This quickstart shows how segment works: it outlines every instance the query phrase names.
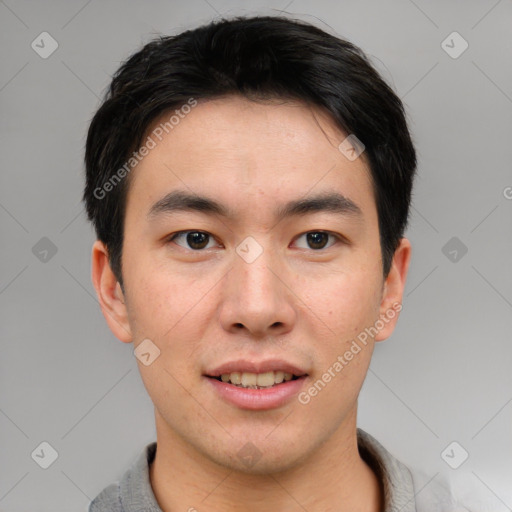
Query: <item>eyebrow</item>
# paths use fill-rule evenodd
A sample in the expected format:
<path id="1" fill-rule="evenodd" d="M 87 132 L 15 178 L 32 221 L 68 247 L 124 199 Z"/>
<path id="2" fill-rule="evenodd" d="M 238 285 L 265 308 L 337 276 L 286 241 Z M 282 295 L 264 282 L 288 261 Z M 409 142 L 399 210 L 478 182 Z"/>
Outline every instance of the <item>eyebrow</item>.
<path id="1" fill-rule="evenodd" d="M 291 201 L 276 209 L 275 215 L 278 220 L 294 216 L 303 216 L 310 213 L 327 212 L 362 219 L 363 213 L 359 206 L 350 199 L 337 192 L 330 192 Z M 161 215 L 168 214 L 178 211 L 193 211 L 213 215 L 217 215 L 227 218 L 233 218 L 237 215 L 226 206 L 210 198 L 192 193 L 177 190 L 169 193 L 152 205 L 147 214 L 147 218 L 151 220 Z"/>

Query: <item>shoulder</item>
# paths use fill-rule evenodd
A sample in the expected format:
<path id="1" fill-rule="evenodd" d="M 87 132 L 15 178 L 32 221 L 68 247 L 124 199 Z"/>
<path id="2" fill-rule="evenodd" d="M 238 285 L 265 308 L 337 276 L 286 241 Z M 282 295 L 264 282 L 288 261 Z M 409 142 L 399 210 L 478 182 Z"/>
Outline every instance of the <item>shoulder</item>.
<path id="1" fill-rule="evenodd" d="M 417 512 L 467 512 L 470 510 L 460 505 L 455 504 L 449 483 L 439 472 L 432 475 L 428 474 L 421 469 L 408 466 L 413 480 L 414 489 Z"/>
<path id="2" fill-rule="evenodd" d="M 488 491 L 483 486 L 479 487 L 476 480 L 472 478 L 468 472 L 454 475 L 438 472 L 433 475 L 428 475 L 423 471 L 417 468 L 410 468 L 411 474 L 413 478 L 416 497 L 417 512 L 494 512 L 502 507 L 503 503 L 498 496 Z"/>
<path id="3" fill-rule="evenodd" d="M 149 472 L 149 466 L 154 459 L 156 451 L 156 441 L 145 446 L 131 465 L 125 472 L 120 480 L 103 489 L 89 505 L 88 512 L 130 512 L 139 511 L 141 502 L 145 505 L 145 510 L 153 512 L 161 512 L 153 493 L 151 486 Z"/>
<path id="4" fill-rule="evenodd" d="M 404 511 L 427 512 L 481 512 L 489 510 L 474 506 L 478 502 L 460 494 L 446 475 L 439 472 L 427 474 L 423 469 L 405 464 L 384 447 L 376 438 L 361 429 L 358 429 L 358 444 L 360 452 L 363 457 L 375 471 L 383 483 L 386 512 Z"/>
<path id="5" fill-rule="evenodd" d="M 102 490 L 90 504 L 89 507 L 88 512 L 122 512 L 122 507 L 120 499 L 120 494 L 119 483 L 114 483 Z"/>

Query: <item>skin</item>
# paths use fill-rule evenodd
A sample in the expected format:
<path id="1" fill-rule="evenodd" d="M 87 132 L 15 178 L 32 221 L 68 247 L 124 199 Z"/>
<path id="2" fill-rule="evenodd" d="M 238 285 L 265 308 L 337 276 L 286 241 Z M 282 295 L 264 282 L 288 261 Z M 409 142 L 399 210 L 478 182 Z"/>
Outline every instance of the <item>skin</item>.
<path id="1" fill-rule="evenodd" d="M 375 343 L 391 336 L 399 313 L 305 406 L 295 399 L 276 409 L 257 411 L 243 410 L 220 398 L 202 375 L 205 371 L 229 360 L 281 358 L 301 366 L 308 374 L 303 390 L 307 390 L 349 348 L 354 338 L 401 302 L 411 255 L 410 241 L 402 238 L 387 278 L 383 276 L 376 205 L 364 155 L 350 162 L 337 147 L 346 136 L 323 111 L 297 102 L 272 101 L 255 102 L 232 96 L 199 103 L 133 170 L 127 202 L 122 263 L 125 294 L 109 267 L 106 247 L 98 240 L 92 250 L 92 277 L 105 318 L 117 339 L 136 346 L 147 337 L 162 351 L 149 367 L 137 361 L 145 387 L 154 403 L 158 450 L 150 471 L 152 487 L 162 510 L 257 511 L 300 511 L 377 512 L 383 509 L 383 491 L 375 474 L 359 456 L 356 435 L 357 399 L 369 366 Z M 275 221 L 275 206 L 321 191 L 342 193 L 361 208 L 361 218 L 322 211 Z M 207 196 L 231 208 L 236 215 L 229 219 L 197 212 L 176 212 L 148 219 L 149 208 L 169 192 L 177 189 Z M 250 265 L 236 253 L 236 246 L 250 235 L 263 247 L 263 253 Z M 168 242 L 169 234 L 187 230 L 211 233 L 203 249 L 193 250 L 184 237 Z M 344 237 L 345 242 L 330 236 L 321 250 L 307 244 L 306 232 L 330 231 Z M 236 454 L 248 441 L 260 451 L 262 457 L 249 469 Z"/>

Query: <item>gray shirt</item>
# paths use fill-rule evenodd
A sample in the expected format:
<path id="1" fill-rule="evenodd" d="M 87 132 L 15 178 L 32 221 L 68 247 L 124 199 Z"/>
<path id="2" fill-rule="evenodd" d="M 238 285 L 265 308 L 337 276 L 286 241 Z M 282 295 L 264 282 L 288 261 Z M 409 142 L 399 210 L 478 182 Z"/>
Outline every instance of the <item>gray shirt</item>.
<path id="1" fill-rule="evenodd" d="M 467 511 L 465 507 L 457 506 L 452 502 L 451 495 L 448 489 L 430 479 L 425 480 L 421 474 L 413 472 L 393 456 L 374 438 L 358 427 L 357 432 L 358 448 L 361 456 L 374 471 L 383 484 L 385 505 L 384 512 L 460 512 Z M 149 474 L 149 466 L 154 459 L 156 451 L 156 441 L 145 447 L 143 451 L 131 467 L 125 472 L 120 481 L 107 487 L 90 503 L 89 512 L 162 512 L 157 502 L 152 489 Z"/>

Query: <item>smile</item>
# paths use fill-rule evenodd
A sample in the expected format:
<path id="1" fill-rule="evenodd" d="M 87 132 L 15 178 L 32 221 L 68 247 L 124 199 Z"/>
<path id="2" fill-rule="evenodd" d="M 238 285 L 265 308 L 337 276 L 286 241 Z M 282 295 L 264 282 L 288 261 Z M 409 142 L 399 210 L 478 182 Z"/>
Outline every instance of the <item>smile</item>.
<path id="1" fill-rule="evenodd" d="M 299 377 L 288 372 L 282 371 L 269 371 L 263 373 L 241 372 L 224 373 L 220 377 L 216 377 L 217 380 L 240 387 L 252 389 L 262 389 L 269 388 L 282 383 L 297 379 Z"/>

